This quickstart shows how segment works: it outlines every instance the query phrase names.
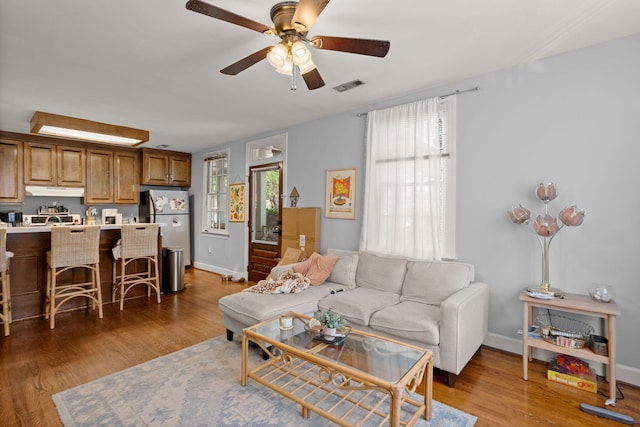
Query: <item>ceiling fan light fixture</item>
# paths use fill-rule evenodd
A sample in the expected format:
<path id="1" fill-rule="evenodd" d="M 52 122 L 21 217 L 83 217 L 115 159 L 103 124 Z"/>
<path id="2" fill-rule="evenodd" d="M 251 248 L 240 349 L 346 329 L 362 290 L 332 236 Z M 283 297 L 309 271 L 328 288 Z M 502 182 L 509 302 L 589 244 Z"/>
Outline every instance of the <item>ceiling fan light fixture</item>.
<path id="1" fill-rule="evenodd" d="M 299 40 L 295 42 L 291 47 L 291 51 L 294 63 L 299 66 L 303 65 L 311 60 L 311 52 L 305 42 Z"/>
<path id="2" fill-rule="evenodd" d="M 283 44 L 279 43 L 272 48 L 267 55 L 267 60 L 274 68 L 278 69 L 284 67 L 286 64 L 289 54 L 287 47 Z"/>
<path id="3" fill-rule="evenodd" d="M 300 74 L 304 75 L 305 74 L 315 69 L 316 69 L 316 66 L 310 57 L 309 59 L 306 63 L 299 65 L 298 66 L 300 70 Z"/>
<path id="4" fill-rule="evenodd" d="M 283 65 L 280 67 L 276 67 L 275 70 L 276 72 L 290 76 L 293 74 L 293 64 L 291 56 L 290 55 L 285 58 Z"/>

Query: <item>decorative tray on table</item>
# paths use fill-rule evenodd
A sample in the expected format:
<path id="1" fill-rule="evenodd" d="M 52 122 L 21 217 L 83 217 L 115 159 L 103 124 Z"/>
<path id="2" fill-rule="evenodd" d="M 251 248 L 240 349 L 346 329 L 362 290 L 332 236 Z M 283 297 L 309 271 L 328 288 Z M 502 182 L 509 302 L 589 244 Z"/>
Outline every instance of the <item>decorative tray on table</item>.
<path id="1" fill-rule="evenodd" d="M 337 331 L 335 335 L 331 337 L 327 337 L 323 335 L 316 336 L 314 339 L 331 345 L 338 345 L 342 344 L 351 331 L 352 328 L 349 326 L 345 326 Z"/>

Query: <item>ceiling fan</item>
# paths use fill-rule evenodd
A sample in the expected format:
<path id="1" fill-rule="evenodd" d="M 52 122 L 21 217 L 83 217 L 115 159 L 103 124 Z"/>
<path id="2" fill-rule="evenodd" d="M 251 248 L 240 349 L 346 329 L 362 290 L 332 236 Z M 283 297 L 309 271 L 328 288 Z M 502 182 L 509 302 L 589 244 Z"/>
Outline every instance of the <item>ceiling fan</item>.
<path id="1" fill-rule="evenodd" d="M 273 28 L 199 0 L 189 0 L 186 4 L 187 9 L 196 12 L 265 34 L 278 36 L 281 40 L 277 45 L 266 47 L 236 62 L 221 70 L 222 74 L 235 75 L 266 58 L 280 73 L 292 75 L 292 89 L 295 89 L 295 76 L 298 69 L 310 91 L 326 85 L 312 60 L 310 46 L 319 49 L 336 51 L 380 57 L 386 56 L 390 47 L 390 41 L 353 38 L 322 36 L 307 37 L 309 30 L 330 0 L 314 0 L 286 1 L 275 4 L 270 13 L 274 26 Z"/>

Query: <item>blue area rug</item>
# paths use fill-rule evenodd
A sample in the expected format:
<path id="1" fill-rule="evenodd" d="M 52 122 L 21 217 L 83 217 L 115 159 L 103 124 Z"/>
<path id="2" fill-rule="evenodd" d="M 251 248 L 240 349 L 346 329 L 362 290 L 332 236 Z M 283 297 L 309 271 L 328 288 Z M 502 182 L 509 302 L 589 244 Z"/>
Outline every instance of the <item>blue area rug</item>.
<path id="1" fill-rule="evenodd" d="M 216 426 L 325 426 L 331 424 L 328 420 L 314 413 L 307 419 L 301 417 L 299 405 L 285 398 L 250 379 L 248 386 L 242 387 L 239 382 L 240 376 L 241 344 L 237 341 L 229 342 L 223 337 L 218 337 L 94 381 L 53 395 L 53 399 L 63 424 L 67 427 L 76 426 Z M 434 400 L 431 420 L 419 419 L 416 425 L 421 427 L 444 426 L 473 426 L 478 418 Z M 261 362 L 258 352 L 253 349 L 249 366 L 255 366 Z"/>

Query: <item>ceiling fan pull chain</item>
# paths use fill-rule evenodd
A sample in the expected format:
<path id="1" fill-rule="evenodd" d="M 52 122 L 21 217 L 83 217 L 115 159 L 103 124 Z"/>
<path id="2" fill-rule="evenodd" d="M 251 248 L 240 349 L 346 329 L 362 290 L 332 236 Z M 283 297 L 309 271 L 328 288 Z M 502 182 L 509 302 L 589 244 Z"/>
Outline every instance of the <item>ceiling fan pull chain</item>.
<path id="1" fill-rule="evenodd" d="M 291 86 L 290 90 L 294 91 L 297 90 L 297 86 L 296 82 L 297 78 L 296 77 L 298 73 L 299 69 L 297 65 L 294 64 L 292 67 L 291 82 Z"/>

